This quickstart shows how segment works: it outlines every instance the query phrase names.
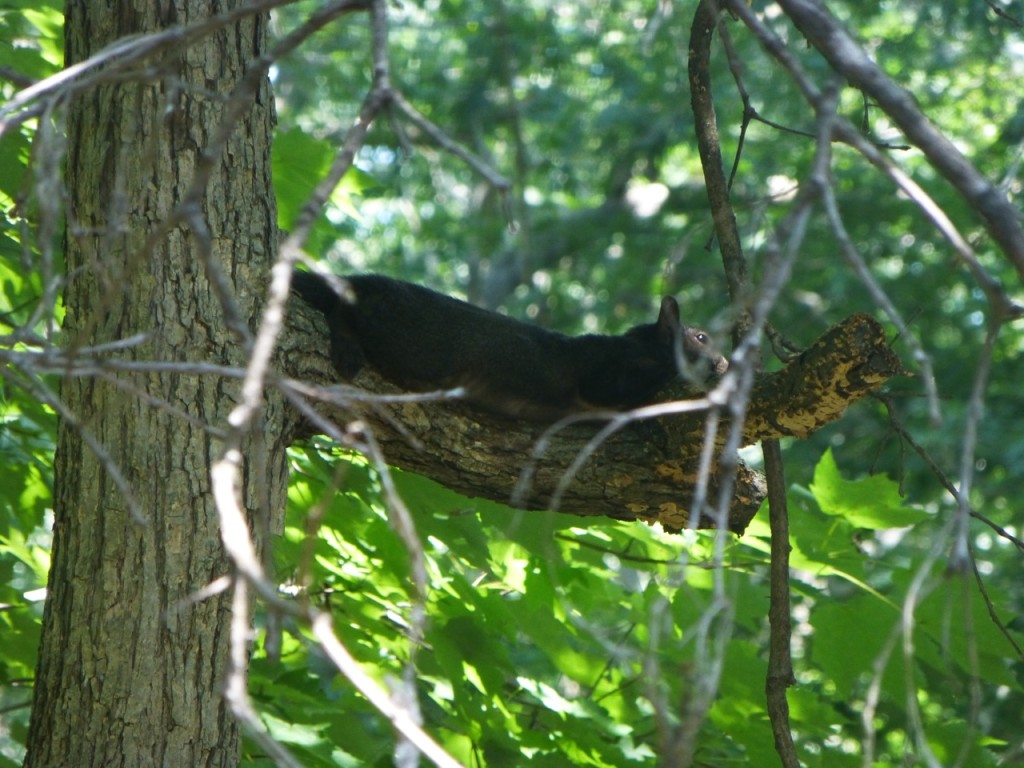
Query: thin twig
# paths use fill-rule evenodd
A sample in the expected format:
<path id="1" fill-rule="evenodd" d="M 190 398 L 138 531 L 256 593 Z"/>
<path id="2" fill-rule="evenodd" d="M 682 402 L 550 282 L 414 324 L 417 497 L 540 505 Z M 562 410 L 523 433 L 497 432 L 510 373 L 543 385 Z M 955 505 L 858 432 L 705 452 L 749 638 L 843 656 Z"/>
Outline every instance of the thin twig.
<path id="1" fill-rule="evenodd" d="M 783 766 L 799 766 L 791 730 L 786 690 L 795 684 L 791 653 L 792 626 L 789 575 L 789 559 L 790 549 L 786 484 L 781 448 L 778 440 L 768 440 L 762 445 L 768 486 L 768 497 L 771 537 L 769 621 L 770 635 L 768 666 L 765 683 L 765 695 L 777 753 Z"/>

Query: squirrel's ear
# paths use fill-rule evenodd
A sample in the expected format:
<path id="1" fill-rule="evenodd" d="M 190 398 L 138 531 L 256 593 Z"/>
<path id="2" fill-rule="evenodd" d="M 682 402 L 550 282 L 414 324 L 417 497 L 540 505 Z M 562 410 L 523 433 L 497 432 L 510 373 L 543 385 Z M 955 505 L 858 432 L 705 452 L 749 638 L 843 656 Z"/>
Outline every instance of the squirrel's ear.
<path id="1" fill-rule="evenodd" d="M 671 296 L 666 296 L 662 298 L 659 316 L 657 322 L 658 327 L 674 333 L 681 327 L 679 306 L 675 298 Z"/>

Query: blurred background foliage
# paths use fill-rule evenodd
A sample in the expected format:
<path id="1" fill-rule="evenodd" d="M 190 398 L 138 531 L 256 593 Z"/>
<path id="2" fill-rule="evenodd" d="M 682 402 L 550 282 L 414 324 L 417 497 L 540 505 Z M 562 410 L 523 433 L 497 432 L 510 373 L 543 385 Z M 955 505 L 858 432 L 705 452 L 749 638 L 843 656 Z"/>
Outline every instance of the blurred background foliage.
<path id="1" fill-rule="evenodd" d="M 338 272 L 373 270 L 418 282 L 565 332 L 615 332 L 653 317 L 661 294 L 677 295 L 688 321 L 708 327 L 726 348 L 731 315 L 695 146 L 686 70 L 692 3 L 409 0 L 390 7 L 392 78 L 415 108 L 513 183 L 505 196 L 398 113 L 379 121 L 316 227 L 307 251 Z M 411 592 L 407 553 L 387 522 L 380 472 L 319 440 L 294 449 L 288 528 L 273 550 L 280 580 L 332 610 L 342 642 L 381 680 L 399 677 L 413 659 L 426 729 L 469 766 L 655 765 L 661 739 L 708 679 L 699 643 L 701 622 L 714 614 L 733 623 L 714 702 L 698 739 L 698 765 L 777 765 L 765 707 L 767 524 L 763 514 L 726 549 L 725 609 L 712 588 L 713 537 L 702 532 L 671 536 L 639 524 L 595 524 L 559 515 L 522 513 L 456 495 L 420 477 L 393 473 L 425 546 L 431 583 L 426 642 L 415 650 L 406 636 Z M 971 529 L 978 576 L 945 573 L 946 552 L 934 548 L 955 507 L 940 483 L 891 427 L 883 404 L 868 400 L 808 440 L 783 444 L 791 495 L 796 685 L 789 698 L 800 758 L 806 766 L 1022 764 L 1022 553 L 977 520 Z M 1024 52 L 1021 3 L 829 2 L 872 55 L 974 163 L 1016 201 L 1021 194 Z M 909 374 L 888 386 L 896 414 L 950 478 L 958 473 L 966 404 L 987 323 L 985 297 L 926 218 L 857 154 L 836 145 L 831 176 L 850 236 L 935 363 L 943 419 L 929 422 L 920 378 Z M 47 560 L 47 517 L 55 418 L 13 369 L 6 369 L 0 402 L 0 766 L 20 761 Z M 272 70 L 280 120 L 273 166 L 282 227 L 286 228 L 337 150 L 371 81 L 367 19 L 352 15 L 316 35 Z M 280 650 L 258 647 L 251 682 L 269 728 L 309 765 L 390 765 L 395 737 L 385 721 L 338 675 L 301 628 L 286 626 Z M 755 281 L 761 273 L 759 254 L 812 161 L 814 139 L 791 131 L 814 131 L 813 114 L 786 77 L 738 23 L 726 21 L 754 109 L 767 121 L 749 125 L 732 192 Z M 1024 454 L 1020 325 L 1000 334 L 978 447 L 972 505 L 992 521 L 1020 537 Z M 32 217 L 34 124 L 0 139 L 0 334 L 30 322 L 41 287 Z M 815 223 L 771 322 L 802 346 L 848 314 L 879 311 L 841 256 L 824 216 Z M 986 268 L 1023 301 L 1018 277 L 959 197 L 860 93 L 846 88 L 839 105 L 939 203 L 977 249 Z M 60 5 L 17 1 L 0 11 L 0 93 L 6 101 L 23 82 L 53 73 L 60 64 Z M 725 158 L 737 152 L 743 106 L 718 45 L 712 74 Z M 826 65 L 770 3 L 755 2 L 821 85 L 831 77 Z M 303 1 L 274 11 L 278 36 L 296 27 L 319 4 Z M 900 635 L 901 610 L 914 594 L 909 646 Z M 324 514 L 315 540 L 306 536 L 317 504 Z M 893 346 L 916 373 L 908 348 L 897 338 Z M 267 764 L 252 747 L 246 764 Z M 1007 634 L 989 617 L 986 595 Z"/>

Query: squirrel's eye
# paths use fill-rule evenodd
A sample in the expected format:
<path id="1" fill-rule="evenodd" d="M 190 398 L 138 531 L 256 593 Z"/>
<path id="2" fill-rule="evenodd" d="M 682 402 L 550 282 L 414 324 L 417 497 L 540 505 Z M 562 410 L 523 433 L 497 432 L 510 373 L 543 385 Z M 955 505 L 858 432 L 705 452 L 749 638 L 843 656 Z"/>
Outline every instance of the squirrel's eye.
<path id="1" fill-rule="evenodd" d="M 704 344 L 708 343 L 709 339 L 706 333 L 701 332 L 696 334 L 696 338 L 698 342 Z"/>

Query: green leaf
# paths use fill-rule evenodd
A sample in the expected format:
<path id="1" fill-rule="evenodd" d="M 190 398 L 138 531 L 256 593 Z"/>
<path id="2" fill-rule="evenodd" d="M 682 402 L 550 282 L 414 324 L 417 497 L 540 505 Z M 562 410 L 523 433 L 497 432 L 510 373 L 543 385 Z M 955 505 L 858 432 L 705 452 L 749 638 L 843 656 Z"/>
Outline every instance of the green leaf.
<path id="1" fill-rule="evenodd" d="M 272 155 L 274 186 L 277 199 L 280 226 L 286 230 L 292 227 L 314 189 L 328 171 L 336 155 L 337 147 L 326 141 L 315 138 L 298 129 L 278 133 L 274 141 Z M 342 180 L 333 191 L 329 201 L 347 217 L 359 220 L 361 215 L 353 200 L 379 184 L 371 176 L 352 165 L 346 172 Z"/>
<path id="2" fill-rule="evenodd" d="M 821 509 L 825 514 L 844 518 L 856 527 L 871 529 L 895 528 L 913 525 L 928 517 L 923 511 L 907 506 L 901 497 L 896 483 L 883 475 L 874 475 L 853 481 L 842 479 L 830 448 L 828 449 L 817 465 L 810 488 Z"/>

